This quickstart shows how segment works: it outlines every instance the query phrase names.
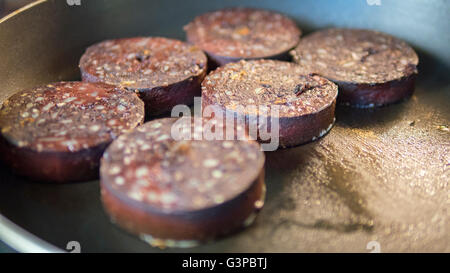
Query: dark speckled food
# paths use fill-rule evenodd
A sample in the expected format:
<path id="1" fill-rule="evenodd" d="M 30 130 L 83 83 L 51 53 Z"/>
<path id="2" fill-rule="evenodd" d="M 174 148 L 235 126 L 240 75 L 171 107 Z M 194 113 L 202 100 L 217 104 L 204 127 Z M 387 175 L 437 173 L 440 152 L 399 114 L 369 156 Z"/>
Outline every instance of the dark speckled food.
<path id="1" fill-rule="evenodd" d="M 176 140 L 172 137 L 171 130 L 178 120 L 174 118 L 166 118 L 151 121 L 120 137 L 109 146 L 102 159 L 100 173 L 103 205 L 113 222 L 151 244 L 160 247 L 189 247 L 233 232 L 252 223 L 257 211 L 263 206 L 265 189 L 264 182 L 264 155 L 257 142 L 245 140 L 205 140 L 202 127 L 194 123 L 181 127 L 183 132 L 189 131 L 196 140 Z"/>
<path id="2" fill-rule="evenodd" d="M 237 63 L 231 63 L 219 68 L 208 75 L 202 84 L 202 105 L 204 109 L 208 106 L 224 111 L 247 119 L 247 126 L 251 116 L 266 115 L 259 112 L 253 112 L 246 108 L 244 111 L 239 110 L 241 106 L 245 108 L 250 105 L 257 107 L 266 106 L 268 110 L 266 120 L 271 118 L 269 112 L 273 108 L 278 107 L 279 113 L 279 143 L 281 147 L 290 147 L 314 140 L 322 136 L 330 130 L 334 122 L 334 115 L 337 92 L 337 85 L 318 75 L 309 74 L 296 64 L 281 61 L 269 60 L 257 60 L 255 61 L 241 61 Z"/>
<path id="3" fill-rule="evenodd" d="M 371 30 L 351 29 L 328 29 L 313 33 L 303 38 L 296 49 L 292 51 L 294 61 L 307 70 L 321 75 L 338 84 L 340 90 L 338 99 L 341 103 L 359 107 L 370 107 L 379 106 L 396 102 L 411 96 L 414 90 L 414 83 L 417 72 L 418 58 L 413 49 L 404 42 L 389 35 Z"/>
<path id="4" fill-rule="evenodd" d="M 66 82 L 58 82 L 16 93 L 3 102 L 0 112 L 0 155 L 4 162 L 19 174 L 35 180 L 51 182 L 67 182 L 87 180 L 97 178 L 100 158 L 107 145 L 118 136 L 142 123 L 144 118 L 144 105 L 137 95 L 127 90 L 100 83 Z"/>
<path id="5" fill-rule="evenodd" d="M 230 62 L 234 62 L 244 59 L 248 60 L 265 58 L 272 59 L 286 60 L 290 59 L 289 50 L 293 49 L 299 42 L 301 31 L 292 20 L 278 13 L 264 10 L 248 8 L 230 8 L 203 14 L 197 17 L 184 28 L 187 36 L 187 40 L 204 50 L 210 58 L 211 69 Z"/>
<path id="6" fill-rule="evenodd" d="M 79 64 L 83 81 L 91 82 L 101 82 L 124 87 L 131 90 L 137 90 L 140 97 L 145 102 L 146 114 L 150 116 L 160 115 L 170 111 L 176 104 L 192 104 L 194 96 L 200 94 L 200 84 L 206 74 L 207 66 L 207 59 L 205 55 L 200 49 L 177 40 L 157 37 L 137 37 L 131 38 L 103 41 L 88 48 L 82 57 Z"/>

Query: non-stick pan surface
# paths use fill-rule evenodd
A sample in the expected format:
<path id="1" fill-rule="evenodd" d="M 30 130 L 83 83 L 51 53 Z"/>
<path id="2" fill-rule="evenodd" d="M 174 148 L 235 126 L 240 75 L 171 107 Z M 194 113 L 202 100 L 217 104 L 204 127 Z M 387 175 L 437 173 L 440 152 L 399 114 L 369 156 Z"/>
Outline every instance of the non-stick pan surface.
<path id="1" fill-rule="evenodd" d="M 449 80 L 450 52 L 448 47 L 450 43 L 449 24 L 450 4 L 446 1 L 409 1 L 367 0 L 339 1 L 221 1 L 199 0 L 195 1 L 81 0 L 79 5 L 68 5 L 68 1 L 42 1 L 0 22 L 0 100 L 24 88 L 52 81 L 79 79 L 78 60 L 86 47 L 102 39 L 142 35 L 163 36 L 184 39 L 182 26 L 200 13 L 226 6 L 252 6 L 277 10 L 295 19 L 306 32 L 330 26 L 363 27 L 385 31 L 406 40 L 416 48 L 420 55 L 419 75 L 415 94 L 405 102 L 377 109 L 357 109 L 338 107 L 336 125 L 330 133 L 318 141 L 299 147 L 267 153 L 266 173 L 267 195 L 266 204 L 254 225 L 244 231 L 213 243 L 186 250 L 153 248 L 111 225 L 100 204 L 98 181 L 66 185 L 40 184 L 32 183 L 14 175 L 4 166 L 0 164 L 0 213 L 24 229 L 63 250 L 69 241 L 78 241 L 83 252 L 109 251 L 150 252 L 191 251 L 200 252 L 322 252 L 326 251 L 367 252 L 368 243 L 375 240 L 383 252 L 450 251 L 450 208 L 449 163 L 450 87 Z M 0 220 L 0 237 L 22 251 L 28 250 L 26 242 L 31 240 L 33 246 L 49 247 L 12 224 Z"/>

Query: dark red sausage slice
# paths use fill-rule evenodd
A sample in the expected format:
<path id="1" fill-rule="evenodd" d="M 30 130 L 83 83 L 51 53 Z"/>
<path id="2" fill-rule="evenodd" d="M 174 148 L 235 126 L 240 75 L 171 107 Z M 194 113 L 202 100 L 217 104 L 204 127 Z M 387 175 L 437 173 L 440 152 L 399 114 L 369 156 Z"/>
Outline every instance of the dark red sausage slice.
<path id="1" fill-rule="evenodd" d="M 138 90 L 141 98 L 145 103 L 147 114 L 153 116 L 163 114 L 171 110 L 176 104 L 192 104 L 194 95 L 200 95 L 200 84 L 206 74 L 207 66 L 207 58 L 200 49 L 177 40 L 157 37 L 139 37 L 104 41 L 88 48 L 79 63 L 83 81 L 92 82 L 104 82 L 109 84 L 121 86 L 134 90 Z"/>
<path id="2" fill-rule="evenodd" d="M 133 132 L 121 136 L 110 145 L 103 156 L 100 170 L 102 199 L 105 209 L 113 222 L 144 240 L 155 246 L 184 247 L 192 246 L 232 232 L 250 224 L 263 204 L 265 189 L 263 175 L 264 155 L 257 143 L 252 141 L 200 140 L 174 140 L 171 136 L 171 128 L 178 119 L 172 118 L 152 120 L 137 128 Z M 202 135 L 202 127 L 191 125 L 184 127 L 193 134 Z"/>
<path id="3" fill-rule="evenodd" d="M 289 50 L 293 49 L 299 42 L 301 31 L 292 20 L 280 14 L 269 11 L 247 8 L 231 8 L 203 14 L 195 18 L 192 22 L 185 26 L 185 29 L 188 41 L 198 46 L 205 51 L 210 58 L 212 66 L 219 66 L 230 62 L 234 62 L 244 59 L 256 59 L 265 58 L 285 60 L 289 59 Z"/>
<path id="4" fill-rule="evenodd" d="M 5 163 L 11 167 L 15 172 L 35 180 L 47 182 L 67 182 L 93 179 L 97 177 L 100 158 L 107 145 L 118 136 L 142 123 L 144 116 L 144 105 L 137 95 L 129 91 L 109 85 L 99 83 L 69 82 L 59 82 L 16 93 L 3 102 L 0 112 L 0 154 Z"/>
<path id="5" fill-rule="evenodd" d="M 351 29 L 328 29 L 313 33 L 303 38 L 296 49 L 291 52 L 295 61 L 307 70 L 321 75 L 337 83 L 340 89 L 338 101 L 345 104 L 360 107 L 368 107 L 379 106 L 399 101 L 410 96 L 414 89 L 414 80 L 417 73 L 418 58 L 413 49 L 404 42 L 389 35 L 371 30 Z"/>
<path id="6" fill-rule="evenodd" d="M 241 61 L 237 63 L 231 63 L 217 69 L 208 75 L 202 84 L 202 105 L 204 110 L 209 106 L 224 112 L 232 113 L 240 118 L 245 117 L 249 122 L 249 117 L 263 115 L 249 110 L 252 109 L 239 110 L 252 104 L 256 107 L 265 106 L 269 109 L 268 114 L 275 105 L 279 110 L 279 143 L 281 147 L 289 147 L 308 142 L 322 136 L 331 129 L 334 122 L 334 113 L 337 94 L 337 86 L 324 78 L 316 75 L 309 75 L 300 67 L 292 63 L 272 60 L 258 60 L 254 61 Z M 265 119 L 271 118 L 269 113 Z"/>

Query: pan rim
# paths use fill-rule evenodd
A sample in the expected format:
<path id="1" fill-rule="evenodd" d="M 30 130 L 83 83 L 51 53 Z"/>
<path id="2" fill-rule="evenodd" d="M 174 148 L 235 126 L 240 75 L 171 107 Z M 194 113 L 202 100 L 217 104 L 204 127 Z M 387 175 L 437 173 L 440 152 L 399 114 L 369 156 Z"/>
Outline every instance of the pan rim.
<path id="1" fill-rule="evenodd" d="M 26 230 L 16 224 L 4 216 L 5 215 L 0 214 L 0 240 L 7 245 L 15 250 L 19 252 L 28 253 L 61 253 L 65 252 L 65 251 L 47 242 Z"/>
<path id="2" fill-rule="evenodd" d="M 18 9 L 8 14 L 1 18 L 0 19 L 0 24 L 5 22 L 14 17 L 15 17 L 25 11 L 37 5 L 42 4 L 48 1 L 49 0 L 38 0 L 24 6 L 24 7 Z"/>
<path id="3" fill-rule="evenodd" d="M 19 252 L 28 252 L 51 253 L 57 253 L 64 252 L 63 250 L 41 239 L 15 223 L 2 214 L 0 212 L 0 240 L 7 245 L 13 249 Z M 37 0 L 23 7 L 16 10 L 1 18 L 0 19 L 0 24 L 7 22 L 7 21 L 32 8 L 35 6 L 48 2 L 48 0 Z"/>

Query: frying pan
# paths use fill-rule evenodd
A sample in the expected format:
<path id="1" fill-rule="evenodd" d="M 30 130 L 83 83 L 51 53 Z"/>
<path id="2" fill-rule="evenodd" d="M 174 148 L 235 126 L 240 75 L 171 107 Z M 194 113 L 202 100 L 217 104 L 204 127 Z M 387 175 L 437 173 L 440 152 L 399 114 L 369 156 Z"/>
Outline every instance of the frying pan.
<path id="1" fill-rule="evenodd" d="M 22 89 L 53 81 L 79 79 L 78 60 L 86 47 L 104 39 L 142 35 L 161 36 L 184 39 L 182 27 L 198 14 L 227 6 L 246 6 L 270 9 L 284 13 L 293 18 L 306 33 L 316 29 L 334 26 L 368 28 L 386 32 L 406 40 L 418 51 L 420 57 L 419 74 L 415 93 L 408 101 L 385 107 L 365 110 L 342 107 L 337 108 L 337 123 L 330 133 L 318 141 L 294 148 L 267 153 L 266 171 L 268 192 L 265 206 L 254 225 L 243 231 L 218 241 L 190 249 L 160 249 L 151 247 L 110 224 L 100 204 L 98 181 L 66 185 L 36 184 L 14 175 L 4 166 L 0 165 L 0 238 L 18 251 L 64 251 L 69 242 L 75 241 L 80 244 L 82 252 L 292 252 L 369 252 L 371 248 L 385 252 L 450 252 L 450 214 L 449 159 L 450 88 L 448 76 L 450 71 L 450 24 L 450 2 L 443 0 L 419 0 L 405 1 L 381 0 L 325 1 L 321 0 L 297 1 L 244 1 L 240 0 L 218 1 L 205 0 L 187 1 L 99 0 L 61 1 L 36 1 L 0 21 L 0 100 Z"/>

